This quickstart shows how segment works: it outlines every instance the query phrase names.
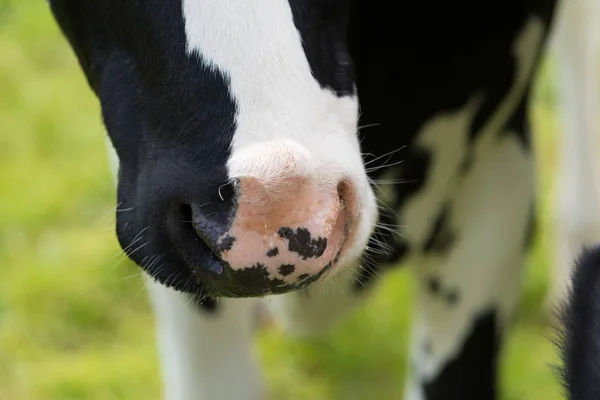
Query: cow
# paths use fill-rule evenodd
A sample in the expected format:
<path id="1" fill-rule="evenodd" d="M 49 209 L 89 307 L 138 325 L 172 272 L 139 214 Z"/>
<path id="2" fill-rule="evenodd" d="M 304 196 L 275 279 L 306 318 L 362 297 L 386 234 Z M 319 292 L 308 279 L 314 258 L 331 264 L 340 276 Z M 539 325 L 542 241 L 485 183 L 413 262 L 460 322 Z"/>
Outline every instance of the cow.
<path id="1" fill-rule="evenodd" d="M 417 296 L 405 398 L 412 400 L 497 399 L 498 359 L 519 295 L 523 263 L 534 229 L 535 178 L 528 109 L 532 86 L 557 8 L 556 0 L 456 1 L 414 2 L 400 6 L 385 0 L 49 0 L 51 11 L 77 57 L 91 88 L 99 100 L 115 166 L 118 201 L 115 232 L 126 255 L 144 270 L 156 319 L 165 400 L 263 399 L 266 392 L 251 346 L 258 311 L 263 303 L 289 334 L 301 336 L 321 335 L 368 297 L 388 267 L 405 263 L 414 269 Z"/>

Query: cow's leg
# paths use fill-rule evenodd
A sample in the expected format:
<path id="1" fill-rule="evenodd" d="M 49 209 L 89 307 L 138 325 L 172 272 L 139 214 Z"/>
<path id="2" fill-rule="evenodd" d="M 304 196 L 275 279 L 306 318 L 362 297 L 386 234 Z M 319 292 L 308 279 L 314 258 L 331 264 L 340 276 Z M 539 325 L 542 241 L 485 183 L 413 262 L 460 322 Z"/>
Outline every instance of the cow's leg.
<path id="1" fill-rule="evenodd" d="M 554 47 L 559 75 L 560 109 L 562 113 L 562 128 L 557 139 L 559 160 L 556 189 L 556 209 L 554 233 L 556 247 L 554 276 L 548 300 L 548 305 L 555 305 L 563 296 L 568 285 L 570 269 L 574 259 L 584 245 L 600 241 L 600 166 L 597 159 L 599 149 L 597 137 L 600 133 L 598 129 L 598 65 L 598 51 L 600 43 L 600 3 L 596 0 L 569 0 L 563 2 L 554 39 Z"/>
<path id="2" fill-rule="evenodd" d="M 262 382 L 259 375 L 260 371 L 253 355 L 253 333 L 258 299 L 226 299 L 220 300 L 216 309 L 212 310 L 194 303 L 187 295 L 177 292 L 157 283 L 148 281 L 148 286 L 155 314 L 157 327 L 157 337 L 163 384 L 163 399 L 168 400 L 257 400 L 263 398 Z"/>
<path id="3" fill-rule="evenodd" d="M 418 288 L 409 368 L 410 374 L 406 387 L 408 400 L 488 400 L 496 398 L 496 375 L 498 364 L 498 355 L 512 311 L 518 301 L 521 271 L 528 240 L 534 194 L 532 162 L 529 151 L 518 138 L 523 132 L 517 134 L 511 130 L 505 134 L 495 135 L 482 139 L 473 155 L 473 163 L 466 176 L 458 183 L 454 194 L 440 212 L 440 217 L 433 225 L 423 253 L 414 265 Z M 519 111 L 517 119 L 523 124 L 509 124 L 516 130 L 524 130 L 525 114 Z"/>

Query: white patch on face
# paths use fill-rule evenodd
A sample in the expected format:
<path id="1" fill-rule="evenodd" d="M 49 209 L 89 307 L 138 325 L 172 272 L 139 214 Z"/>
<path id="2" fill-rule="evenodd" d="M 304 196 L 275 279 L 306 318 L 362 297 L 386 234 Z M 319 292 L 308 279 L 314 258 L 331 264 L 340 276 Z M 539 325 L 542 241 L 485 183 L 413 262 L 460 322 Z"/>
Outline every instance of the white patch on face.
<path id="1" fill-rule="evenodd" d="M 337 98 L 332 92 L 322 89 L 312 75 L 302 45 L 300 35 L 294 24 L 288 0 L 246 0 L 242 2 L 235 0 L 204 1 L 183 0 L 188 52 L 198 53 L 216 69 L 230 79 L 230 88 L 238 109 L 236 117 L 237 129 L 232 148 L 234 154 L 249 145 L 261 142 L 290 139 L 314 151 L 316 143 L 323 144 L 322 140 L 332 135 L 341 134 L 354 137 L 358 103 L 354 97 Z"/>
<path id="2" fill-rule="evenodd" d="M 274 180 L 283 160 L 268 156 L 274 147 L 283 146 L 295 154 L 293 158 L 298 165 L 296 175 L 307 178 L 318 184 L 334 182 L 346 179 L 354 184 L 359 194 L 358 202 L 361 218 L 355 230 L 354 242 L 340 260 L 340 265 L 358 256 L 363 250 L 376 218 L 375 198 L 368 183 L 360 152 L 357 134 L 358 102 L 355 96 L 338 97 L 331 91 L 322 88 L 312 75 L 302 44 L 300 35 L 294 24 L 288 0 L 203 0 L 183 0 L 183 9 L 187 39 L 187 49 L 190 54 L 200 54 L 205 62 L 228 78 L 231 95 L 236 103 L 236 128 L 231 147 L 231 156 L 227 164 L 230 178 L 249 176 Z"/>

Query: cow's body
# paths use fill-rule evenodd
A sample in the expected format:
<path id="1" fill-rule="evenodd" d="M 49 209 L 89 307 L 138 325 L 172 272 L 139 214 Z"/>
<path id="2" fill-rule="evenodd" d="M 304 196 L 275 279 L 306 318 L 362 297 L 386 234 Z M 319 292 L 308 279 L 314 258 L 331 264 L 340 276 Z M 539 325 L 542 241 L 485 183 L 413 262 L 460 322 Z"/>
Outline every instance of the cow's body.
<path id="1" fill-rule="evenodd" d="M 208 0 L 110 2 L 51 0 L 54 13 L 77 53 L 91 85 L 102 102 L 104 118 L 119 159 L 119 207 L 131 211 L 118 213 L 118 237 L 127 254 L 154 278 L 148 284 L 156 314 L 166 399 L 261 399 L 265 392 L 250 348 L 260 295 L 282 293 L 265 300 L 271 311 L 292 334 L 319 334 L 360 302 L 387 266 L 410 262 L 417 276 L 418 296 L 406 398 L 410 400 L 495 399 L 498 353 L 518 296 L 523 262 L 533 225 L 534 177 L 527 109 L 532 82 L 556 7 L 555 0 L 512 0 L 490 3 L 475 1 L 414 3 L 398 15 L 392 1 Z"/>

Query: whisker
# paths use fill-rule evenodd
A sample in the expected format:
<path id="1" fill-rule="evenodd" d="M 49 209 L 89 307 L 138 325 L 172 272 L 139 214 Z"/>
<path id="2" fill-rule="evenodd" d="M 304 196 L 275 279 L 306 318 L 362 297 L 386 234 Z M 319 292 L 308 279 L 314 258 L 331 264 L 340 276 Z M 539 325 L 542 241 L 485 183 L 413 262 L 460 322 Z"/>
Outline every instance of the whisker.
<path id="1" fill-rule="evenodd" d="M 163 253 L 159 255 L 145 268 L 150 269 L 151 269 L 160 262 L 162 261 L 162 260 L 166 255 L 166 253 Z"/>
<path id="2" fill-rule="evenodd" d="M 218 190 L 218 194 L 221 200 L 221 201 L 225 201 L 221 193 L 221 189 L 225 186 L 226 186 L 230 183 L 229 182 L 224 184 L 220 186 L 219 186 Z"/>
<path id="3" fill-rule="evenodd" d="M 118 210 L 118 208 L 122 203 L 123 202 L 119 202 L 113 207 L 112 207 L 107 211 L 99 216 L 98 215 L 98 220 L 100 220 L 108 216 L 108 215 L 112 215 L 115 211 L 116 210 Z"/>
<path id="4" fill-rule="evenodd" d="M 404 225 L 390 223 L 378 222 L 375 226 L 376 228 L 380 228 L 385 230 L 387 231 L 391 231 L 394 233 L 401 233 L 399 232 L 402 228 L 406 228 L 405 227 Z"/>
<path id="5" fill-rule="evenodd" d="M 147 266 L 153 262 L 153 261 L 157 256 L 157 254 L 153 254 L 153 255 L 144 258 L 140 264 L 140 267 L 145 270 L 146 269 L 149 267 Z"/>
<path id="6" fill-rule="evenodd" d="M 127 254 L 125 254 L 129 257 L 133 254 L 135 253 L 142 248 L 149 244 L 149 242 L 146 242 L 144 243 L 136 248 L 136 249 L 131 252 Z"/>
<path id="7" fill-rule="evenodd" d="M 364 129 L 377 126 L 381 126 L 383 124 L 381 123 L 370 123 L 372 124 L 360 125 L 362 126 L 357 126 L 357 130 L 360 131 Z"/>
<path id="8" fill-rule="evenodd" d="M 141 275 L 142 274 L 138 271 L 137 273 L 133 274 L 130 275 L 123 278 L 125 280 L 127 280 L 140 277 Z"/>
<path id="9" fill-rule="evenodd" d="M 407 146 L 405 145 L 377 157 L 376 158 L 364 163 L 364 165 L 365 167 L 385 157 L 390 157 L 394 154 L 406 148 Z"/>
<path id="10" fill-rule="evenodd" d="M 375 179 L 371 179 L 370 182 L 372 182 L 374 184 L 379 184 L 377 185 L 386 184 L 394 185 L 397 184 L 410 183 L 410 181 L 403 179 L 395 179 L 397 180 L 391 179 L 381 179 L 377 180 Z"/>
<path id="11" fill-rule="evenodd" d="M 401 160 L 390 164 L 384 164 L 370 168 L 366 168 L 366 172 L 369 173 L 371 173 L 379 170 L 385 168 L 387 168 L 399 165 L 403 163 L 404 161 L 405 160 Z"/>

